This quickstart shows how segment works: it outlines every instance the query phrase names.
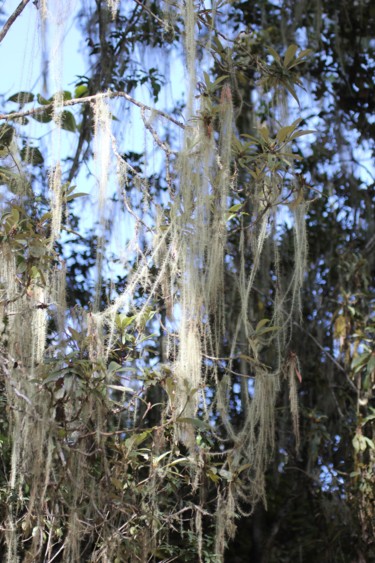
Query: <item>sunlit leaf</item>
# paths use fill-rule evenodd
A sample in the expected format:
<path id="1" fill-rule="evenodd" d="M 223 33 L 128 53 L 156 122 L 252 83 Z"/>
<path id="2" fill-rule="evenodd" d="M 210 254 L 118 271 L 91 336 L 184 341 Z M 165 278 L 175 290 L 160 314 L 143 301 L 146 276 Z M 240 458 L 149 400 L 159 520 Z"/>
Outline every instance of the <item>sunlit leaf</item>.
<path id="1" fill-rule="evenodd" d="M 53 101 L 53 99 L 52 98 L 48 99 L 44 98 L 41 94 L 37 94 L 37 102 L 41 105 L 50 105 Z"/>
<path id="2" fill-rule="evenodd" d="M 228 211 L 233 213 L 239 211 L 243 206 L 243 204 L 241 203 L 237 203 L 239 204 L 236 204 L 230 207 Z"/>
<path id="3" fill-rule="evenodd" d="M 78 98 L 86 96 L 88 93 L 88 87 L 85 85 L 78 85 L 75 89 L 74 95 L 76 99 L 77 98 Z"/>
<path id="4" fill-rule="evenodd" d="M 107 387 L 111 389 L 116 390 L 121 392 L 134 393 L 134 390 L 128 387 L 120 385 L 108 384 L 107 383 Z"/>

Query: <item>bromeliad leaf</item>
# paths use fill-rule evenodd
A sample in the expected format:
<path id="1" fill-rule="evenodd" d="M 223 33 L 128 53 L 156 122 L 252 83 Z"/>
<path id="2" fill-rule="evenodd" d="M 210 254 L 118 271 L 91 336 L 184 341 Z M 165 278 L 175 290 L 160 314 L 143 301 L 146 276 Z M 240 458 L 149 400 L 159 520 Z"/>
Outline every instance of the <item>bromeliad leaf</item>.
<path id="1" fill-rule="evenodd" d="M 292 60 L 293 60 L 295 55 L 298 48 L 297 45 L 293 44 L 289 46 L 285 54 L 283 64 L 285 68 L 289 68 L 289 65 Z"/>
<path id="2" fill-rule="evenodd" d="M 79 192 L 75 193 L 66 197 L 66 202 L 69 202 L 77 198 L 83 197 L 88 195 L 90 194 L 82 192 Z"/>

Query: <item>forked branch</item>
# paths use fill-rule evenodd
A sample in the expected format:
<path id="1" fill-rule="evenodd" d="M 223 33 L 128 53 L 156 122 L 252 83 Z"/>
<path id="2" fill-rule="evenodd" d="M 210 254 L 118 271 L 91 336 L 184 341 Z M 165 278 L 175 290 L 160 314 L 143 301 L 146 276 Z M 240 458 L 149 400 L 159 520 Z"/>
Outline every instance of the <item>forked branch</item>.
<path id="1" fill-rule="evenodd" d="M 74 98 L 70 100 L 66 100 L 61 103 L 61 107 L 68 107 L 80 104 L 90 103 L 101 97 L 109 99 L 118 98 L 124 98 L 131 103 L 139 108 L 153 112 L 162 117 L 168 120 L 184 130 L 185 125 L 165 112 L 151 107 L 135 99 L 125 92 L 107 92 L 79 98 Z M 0 114 L 0 119 L 6 120 L 10 120 L 39 114 L 53 110 L 54 104 L 52 101 L 50 104 L 44 105 L 27 110 L 9 113 L 7 114 Z"/>

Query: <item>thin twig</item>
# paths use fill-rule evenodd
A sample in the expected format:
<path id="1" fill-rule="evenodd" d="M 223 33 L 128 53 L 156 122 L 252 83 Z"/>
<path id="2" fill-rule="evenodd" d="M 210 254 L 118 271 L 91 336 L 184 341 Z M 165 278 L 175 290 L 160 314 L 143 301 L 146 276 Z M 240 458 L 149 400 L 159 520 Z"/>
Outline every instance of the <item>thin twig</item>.
<path id="1" fill-rule="evenodd" d="M 123 156 L 119 154 L 116 145 L 115 137 L 111 134 L 112 145 L 112 149 L 117 159 L 125 165 L 145 187 L 145 180 L 141 176 L 136 170 L 136 169 L 129 164 Z M 145 227 L 147 231 L 151 231 L 151 229 L 132 209 L 126 195 L 126 191 L 125 187 L 122 187 L 122 192 L 124 204 L 128 211 L 134 218 L 137 224 L 141 224 Z"/>
<path id="2" fill-rule="evenodd" d="M 348 375 L 346 370 L 319 342 L 312 334 L 296 322 L 292 323 L 299 328 L 303 332 L 313 340 L 313 341 L 319 348 L 331 361 L 345 376 L 348 383 L 353 390 L 358 394 L 358 390 Z"/>
<path id="3" fill-rule="evenodd" d="M 344 374 L 347 381 L 350 386 L 356 394 L 358 394 L 358 390 L 348 375 L 344 367 L 335 359 L 333 355 L 328 352 L 312 334 L 306 329 L 297 322 L 293 320 L 293 325 L 297 327 L 309 337 L 316 345 L 326 357 L 330 359 L 333 364 Z M 274 300 L 268 296 L 258 288 L 254 287 L 254 290 L 261 295 L 268 297 L 272 301 Z"/>
<path id="4" fill-rule="evenodd" d="M 22 12 L 30 0 L 22 0 L 15 10 L 8 19 L 0 32 L 0 44 L 2 41 L 15 21 Z"/>
<path id="5" fill-rule="evenodd" d="M 149 120 L 148 121 L 145 114 L 145 110 L 143 107 L 141 110 L 141 116 L 145 126 L 148 131 L 150 132 L 154 139 L 157 145 L 169 156 L 172 152 L 170 148 L 166 143 L 162 141 L 155 130 L 152 126 Z"/>
<path id="6" fill-rule="evenodd" d="M 140 1 L 142 0 L 134 0 L 137 4 L 157 21 L 161 24 L 162 27 L 166 29 L 168 26 L 167 22 L 163 21 L 144 4 Z"/>
<path id="7" fill-rule="evenodd" d="M 65 547 L 65 541 L 60 548 L 54 555 L 51 559 L 49 559 L 48 563 L 52 563 L 57 557 L 60 553 Z"/>
<path id="8" fill-rule="evenodd" d="M 143 110 L 147 110 L 153 112 L 166 119 L 183 129 L 185 129 L 185 125 L 168 114 L 160 110 L 151 107 L 135 99 L 125 92 L 109 92 L 101 93 L 85 97 L 62 101 L 61 107 L 68 107 L 80 104 L 90 103 L 100 98 L 106 98 L 110 99 L 117 98 L 124 98 L 131 103 L 135 105 Z M 55 103 L 50 103 L 50 104 L 32 108 L 24 111 L 14 112 L 7 114 L 0 114 L 0 119 L 9 120 L 29 116 L 31 116 L 50 111 L 54 108 Z"/>

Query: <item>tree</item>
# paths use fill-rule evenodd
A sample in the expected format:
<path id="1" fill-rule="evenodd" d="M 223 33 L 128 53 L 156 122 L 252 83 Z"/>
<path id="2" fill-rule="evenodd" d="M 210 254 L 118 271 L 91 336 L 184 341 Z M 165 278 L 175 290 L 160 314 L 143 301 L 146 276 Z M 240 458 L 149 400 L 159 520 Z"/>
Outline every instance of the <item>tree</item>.
<path id="1" fill-rule="evenodd" d="M 0 275 L 2 400 L 5 406 L 1 421 L 1 515 L 7 561 L 276 561 L 363 561 L 373 556 L 373 492 L 371 480 L 374 458 L 372 391 L 375 367 L 373 343 L 373 170 L 364 163 L 373 146 L 369 73 L 375 68 L 371 34 L 374 12 L 369 1 L 344 2 L 339 10 L 331 0 L 314 3 L 257 1 L 171 2 L 97 0 L 86 4 L 75 17 L 87 48 L 87 72 L 75 78 L 73 90 L 61 79 L 59 54 L 65 33 L 64 18 L 72 7 L 42 1 L 35 5 L 23 0 L 6 22 L 0 34 L 4 49 L 14 23 L 34 11 L 46 44 L 52 39 L 50 68 L 44 67 L 44 86 L 11 94 L 0 117 L 1 185 Z M 183 73 L 187 78 L 186 95 L 171 102 L 167 96 Z M 127 135 L 134 121 L 135 139 Z"/>

